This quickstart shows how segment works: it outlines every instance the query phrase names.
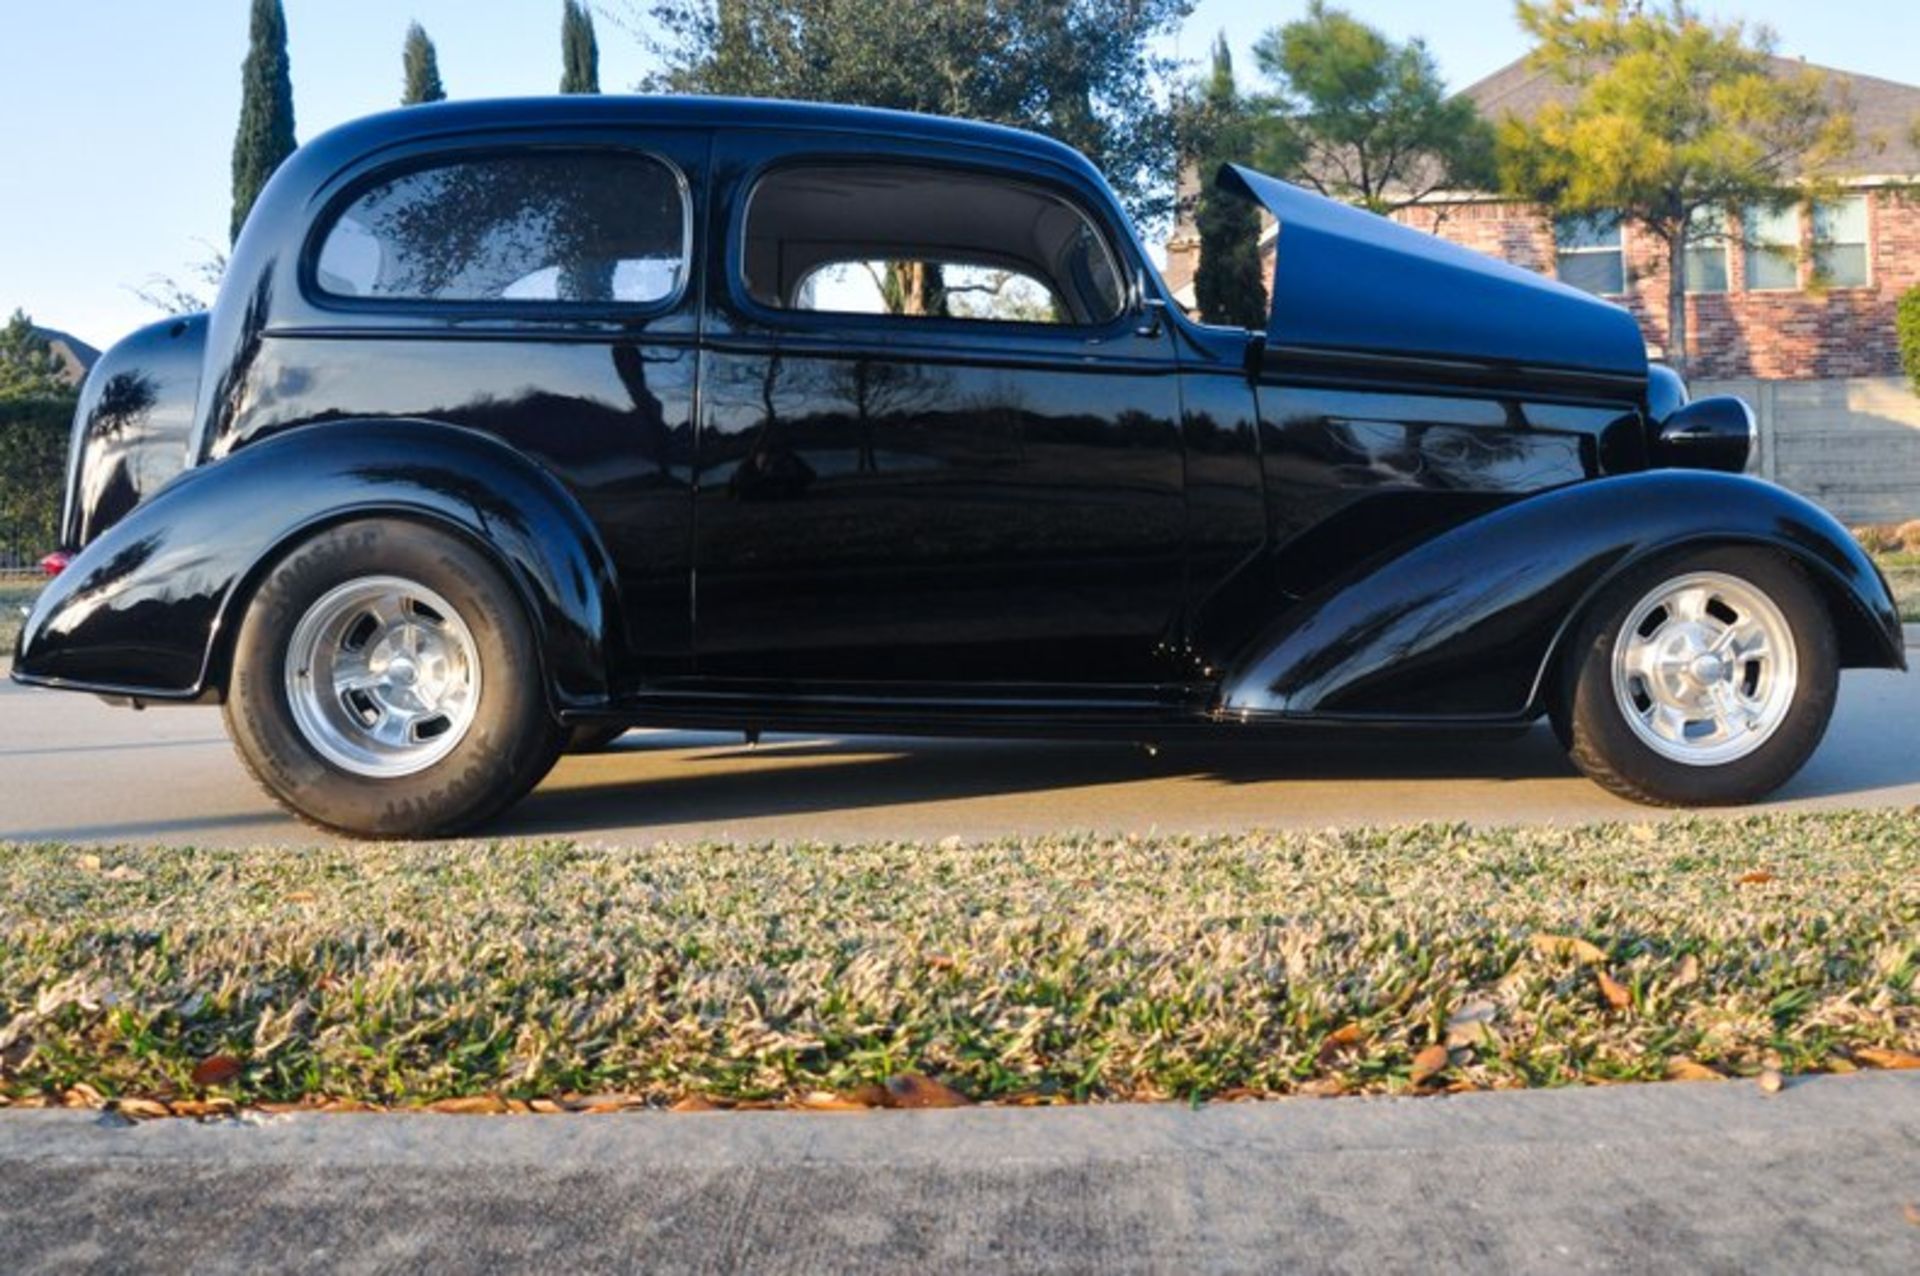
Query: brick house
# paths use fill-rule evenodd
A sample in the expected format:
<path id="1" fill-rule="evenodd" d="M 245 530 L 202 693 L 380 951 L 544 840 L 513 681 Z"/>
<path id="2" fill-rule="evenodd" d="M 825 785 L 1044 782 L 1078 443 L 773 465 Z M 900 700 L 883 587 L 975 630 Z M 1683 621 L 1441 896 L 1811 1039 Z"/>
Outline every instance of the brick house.
<path id="1" fill-rule="evenodd" d="M 1727 234 L 1689 249 L 1689 325 L 1693 375 L 1697 378 L 1791 380 L 1895 376 L 1899 370 L 1893 315 L 1901 293 L 1920 282 L 1920 196 L 1909 190 L 1920 171 L 1920 151 L 1911 132 L 1920 115 L 1920 88 L 1828 69 L 1835 90 L 1850 100 L 1862 143 L 1839 176 L 1843 194 L 1830 203 L 1773 214 L 1728 210 L 1723 216 Z M 1438 194 L 1396 214 L 1397 220 L 1619 301 L 1640 319 L 1652 355 L 1664 356 L 1668 280 L 1662 245 L 1638 228 L 1605 219 L 1557 223 L 1537 208 L 1476 192 Z M 1491 121 L 1512 113 L 1525 117 L 1570 90 L 1520 60 L 1464 90 Z M 1190 304 L 1199 244 L 1190 224 L 1181 225 L 1167 247 L 1167 281 L 1183 304 Z M 1270 225 L 1263 240 L 1270 283 L 1275 233 Z M 1799 70 L 1805 64 L 1781 59 L 1781 68 Z"/>

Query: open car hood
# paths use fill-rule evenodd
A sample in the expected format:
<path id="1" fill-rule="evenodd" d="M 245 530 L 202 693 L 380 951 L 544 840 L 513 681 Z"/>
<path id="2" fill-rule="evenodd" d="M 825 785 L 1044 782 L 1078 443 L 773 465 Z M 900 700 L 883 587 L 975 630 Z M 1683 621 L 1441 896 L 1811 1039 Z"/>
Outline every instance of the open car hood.
<path id="1" fill-rule="evenodd" d="M 1333 356 L 1383 355 L 1642 380 L 1649 374 L 1644 341 L 1637 322 L 1626 310 L 1545 277 L 1237 165 L 1225 165 L 1216 180 L 1221 189 L 1255 200 L 1278 220 L 1276 263 L 1267 334 L 1269 350 L 1283 357 L 1292 352 Z"/>

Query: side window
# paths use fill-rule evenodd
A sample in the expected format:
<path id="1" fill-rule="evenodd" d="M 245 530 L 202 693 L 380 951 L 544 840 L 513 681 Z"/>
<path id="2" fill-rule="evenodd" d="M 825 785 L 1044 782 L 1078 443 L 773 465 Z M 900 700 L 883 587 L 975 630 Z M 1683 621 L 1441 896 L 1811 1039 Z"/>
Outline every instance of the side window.
<path id="1" fill-rule="evenodd" d="M 679 176 L 663 162 L 644 155 L 603 151 L 558 151 L 476 157 L 414 170 L 380 182 L 361 193 L 329 226 L 319 252 L 315 276 L 322 292 L 348 298 L 451 303 L 567 302 L 586 304 L 656 304 L 677 294 L 688 271 L 686 208 Z"/>
<path id="2" fill-rule="evenodd" d="M 1126 296 L 1113 252 L 1090 218 L 1078 207 L 1042 188 L 1009 179 L 918 166 L 846 163 L 780 169 L 759 182 L 748 205 L 743 252 L 746 291 L 754 301 L 771 309 L 997 322 L 1097 325 L 1119 316 Z"/>
<path id="3" fill-rule="evenodd" d="M 838 313 L 914 316 L 934 316 L 995 321 L 1057 324 L 1071 321 L 1057 293 L 1044 282 L 1020 270 L 947 261 L 876 260 L 830 262 L 814 269 L 796 288 L 790 309 Z"/>

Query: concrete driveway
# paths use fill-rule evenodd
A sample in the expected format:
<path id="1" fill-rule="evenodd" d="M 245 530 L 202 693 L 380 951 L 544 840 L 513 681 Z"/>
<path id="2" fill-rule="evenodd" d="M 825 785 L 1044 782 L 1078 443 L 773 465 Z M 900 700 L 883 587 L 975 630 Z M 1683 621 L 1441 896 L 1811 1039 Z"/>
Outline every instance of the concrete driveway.
<path id="1" fill-rule="evenodd" d="M 770 737 L 753 751 L 735 735 L 634 731 L 608 754 L 565 759 L 542 786 L 487 833 L 502 835 L 564 835 L 622 843 L 670 839 L 802 840 L 983 838 L 1060 830 L 1209 832 L 1268 826 L 1326 826 L 1427 821 L 1568 822 L 1657 818 L 1664 814 L 1614 799 L 1577 775 L 1543 726 L 1519 741 L 1483 742 L 1425 739 L 1278 747 L 1258 744 L 1168 747 L 1155 756 L 1132 746 L 1022 742 Z M 5 681 L 0 692 L 0 839 L 252 844 L 311 843 L 324 836 L 286 817 L 256 790 L 230 751 L 217 710 L 201 708 L 120 709 L 81 695 L 30 690 Z M 1920 805 L 1920 677 L 1879 671 L 1845 674 L 1836 720 L 1822 749 L 1775 805 L 1785 809 Z"/>

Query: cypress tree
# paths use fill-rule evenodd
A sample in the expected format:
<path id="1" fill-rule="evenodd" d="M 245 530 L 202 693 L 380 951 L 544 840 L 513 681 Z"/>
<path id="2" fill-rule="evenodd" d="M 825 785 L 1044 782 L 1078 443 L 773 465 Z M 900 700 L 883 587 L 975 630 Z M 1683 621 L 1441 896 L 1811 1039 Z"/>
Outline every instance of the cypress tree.
<path id="1" fill-rule="evenodd" d="M 1265 327 L 1267 305 L 1259 247 L 1260 221 L 1256 208 L 1247 200 L 1210 188 L 1201 196 L 1196 218 L 1201 250 L 1194 281 L 1196 303 L 1204 322 L 1257 329 Z M 1206 145 L 1200 156 L 1202 177 L 1207 180 L 1223 162 L 1244 162 L 1251 145 L 1246 107 L 1237 90 L 1228 46 L 1223 33 L 1214 46 L 1211 74 L 1204 90 L 1202 107 Z"/>
<path id="2" fill-rule="evenodd" d="M 564 94 L 596 94 L 600 92 L 598 73 L 598 49 L 591 12 L 581 0 L 564 0 L 562 35 L 564 69 L 559 91 Z"/>
<path id="3" fill-rule="evenodd" d="M 404 85 L 402 105 L 412 105 L 445 100 L 447 96 L 439 73 L 435 46 L 421 25 L 416 20 L 408 28 L 403 49 Z"/>
<path id="4" fill-rule="evenodd" d="M 273 172 L 296 149 L 294 111 L 285 17 L 281 0 L 252 0 L 250 47 L 242 68 L 243 95 L 232 160 L 232 205 L 230 237 L 236 241 L 249 211 Z"/>

